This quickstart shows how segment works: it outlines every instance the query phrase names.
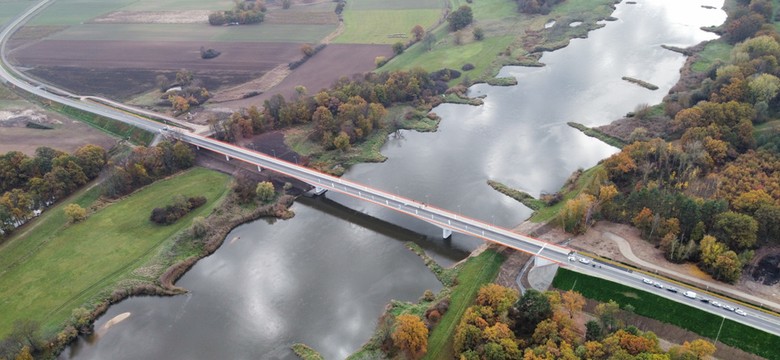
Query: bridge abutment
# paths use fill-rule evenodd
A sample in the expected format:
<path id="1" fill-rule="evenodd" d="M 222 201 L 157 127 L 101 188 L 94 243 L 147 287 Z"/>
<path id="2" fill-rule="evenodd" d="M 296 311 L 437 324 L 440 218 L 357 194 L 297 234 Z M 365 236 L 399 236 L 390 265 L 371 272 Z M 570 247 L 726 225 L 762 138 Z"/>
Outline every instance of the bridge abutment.
<path id="1" fill-rule="evenodd" d="M 448 228 L 442 228 L 442 237 L 443 239 L 447 239 L 451 237 L 452 235 L 452 230 Z"/>

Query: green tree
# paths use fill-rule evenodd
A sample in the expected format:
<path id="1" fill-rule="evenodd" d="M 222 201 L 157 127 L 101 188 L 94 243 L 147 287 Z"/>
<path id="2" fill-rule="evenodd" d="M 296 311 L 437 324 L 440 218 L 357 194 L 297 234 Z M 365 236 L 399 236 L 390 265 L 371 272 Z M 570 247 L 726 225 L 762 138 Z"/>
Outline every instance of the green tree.
<path id="1" fill-rule="evenodd" d="M 479 41 L 483 40 L 485 36 L 484 31 L 483 29 L 479 27 L 475 27 L 473 30 L 473 35 L 475 40 Z"/>
<path id="2" fill-rule="evenodd" d="M 758 224 L 755 219 L 748 215 L 729 211 L 717 215 L 715 219 L 714 229 L 717 238 L 723 240 L 731 249 L 740 250 L 751 248 L 755 246 L 757 240 Z"/>
<path id="3" fill-rule="evenodd" d="M 619 308 L 619 304 L 613 300 L 609 300 L 609 302 L 605 303 L 601 303 L 596 306 L 595 312 L 601 324 L 602 328 L 606 330 L 607 332 L 611 332 L 618 328 L 622 326 L 622 325 L 618 317 Z"/>
<path id="4" fill-rule="evenodd" d="M 257 184 L 255 192 L 260 201 L 264 202 L 268 202 L 272 200 L 275 194 L 274 187 L 272 183 L 267 181 L 264 181 Z"/>
<path id="5" fill-rule="evenodd" d="M 77 149 L 74 154 L 77 160 L 76 162 L 81 168 L 87 178 L 92 179 L 96 177 L 105 165 L 107 162 L 107 157 L 106 152 L 102 147 L 91 144 L 87 144 Z"/>
<path id="6" fill-rule="evenodd" d="M 415 42 L 420 42 L 425 34 L 425 30 L 422 26 L 418 24 L 413 27 L 411 31 L 412 34 Z"/>
<path id="7" fill-rule="evenodd" d="M 737 254 L 733 251 L 729 250 L 719 255 L 716 259 L 714 265 L 714 277 L 717 279 L 732 283 L 736 282 L 740 278 L 742 270 L 742 264 Z"/>
<path id="8" fill-rule="evenodd" d="M 591 320 L 586 323 L 586 341 L 596 341 L 601 339 L 602 333 L 602 329 L 598 322 L 594 320 Z"/>
<path id="9" fill-rule="evenodd" d="M 748 87 L 751 99 L 754 104 L 760 102 L 770 103 L 777 95 L 780 90 L 780 79 L 773 75 L 769 74 L 763 73 L 750 80 L 748 84 Z"/>
<path id="10" fill-rule="evenodd" d="M 513 330 L 518 337 L 526 337 L 532 334 L 537 325 L 542 321 L 551 317 L 553 312 L 549 299 L 542 293 L 533 289 L 529 289 L 518 301 L 515 305 L 516 311 L 510 313 L 510 317 L 514 322 Z"/>
<path id="11" fill-rule="evenodd" d="M 472 23 L 473 19 L 473 13 L 471 8 L 467 5 L 461 5 L 458 9 L 454 11 L 446 18 L 449 23 L 449 27 L 450 31 L 457 31 L 466 27 Z"/>
<path id="12" fill-rule="evenodd" d="M 393 52 L 397 55 L 399 55 L 403 53 L 405 49 L 405 45 L 401 42 L 400 41 L 395 43 L 392 46 Z"/>
<path id="13" fill-rule="evenodd" d="M 350 145 L 350 140 L 349 135 L 345 132 L 343 131 L 339 133 L 339 134 L 333 141 L 333 145 L 338 149 L 342 151 L 345 151 L 349 149 Z"/>
<path id="14" fill-rule="evenodd" d="M 177 142 L 173 146 L 173 155 L 176 166 L 180 169 L 185 169 L 189 168 L 193 166 L 195 161 L 195 154 L 191 146 L 183 142 Z"/>
<path id="15" fill-rule="evenodd" d="M 64 211 L 70 223 L 74 223 L 82 221 L 86 219 L 87 215 L 87 211 L 83 208 L 77 204 L 72 203 L 65 206 Z"/>

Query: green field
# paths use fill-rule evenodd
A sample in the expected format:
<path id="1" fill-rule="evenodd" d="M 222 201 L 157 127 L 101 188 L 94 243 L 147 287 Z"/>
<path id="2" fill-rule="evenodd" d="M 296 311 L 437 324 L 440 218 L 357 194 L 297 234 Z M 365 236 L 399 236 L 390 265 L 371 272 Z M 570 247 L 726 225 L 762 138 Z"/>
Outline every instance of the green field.
<path id="1" fill-rule="evenodd" d="M 723 317 L 707 312 L 652 294 L 623 285 L 601 279 L 577 273 L 561 268 L 558 272 L 553 282 L 553 286 L 562 290 L 574 289 L 586 297 L 602 302 L 613 300 L 619 303 L 623 307 L 629 304 L 635 308 L 635 313 L 683 328 L 712 339 L 718 338 L 719 342 L 774 360 L 780 359 L 780 354 L 776 347 L 780 342 L 778 337 L 730 320 L 723 321 Z M 722 321 L 723 325 L 718 337 L 718 332 Z"/>
<path id="2" fill-rule="evenodd" d="M 479 21 L 494 20 L 509 18 L 518 18 L 518 14 L 516 2 L 503 0 L 488 0 L 474 1 L 470 4 L 464 0 L 450 0 L 453 10 L 463 5 L 471 7 L 475 18 Z M 572 0 L 568 0 L 565 2 L 569 2 Z"/>
<path id="3" fill-rule="evenodd" d="M 707 71 L 713 63 L 719 60 L 728 62 L 733 46 L 721 40 L 716 41 L 713 41 L 707 44 L 703 50 L 699 53 L 699 57 L 697 61 L 693 63 L 692 68 L 694 71 L 701 72 Z"/>
<path id="4" fill-rule="evenodd" d="M 233 42 L 286 42 L 315 43 L 334 30 L 336 25 L 263 24 L 242 26 L 216 27 L 203 24 L 87 24 L 79 26 L 72 27 L 51 36 L 48 39 L 62 40 L 145 41 L 210 41 Z"/>
<path id="5" fill-rule="evenodd" d="M 28 1 L 18 0 L 0 0 L 0 29 L 4 23 L 17 15 L 21 13 L 26 9 L 33 5 Z"/>
<path id="6" fill-rule="evenodd" d="M 40 321 L 47 332 L 55 330 L 71 315 L 71 311 L 124 278 L 132 277 L 132 271 L 150 259 L 167 239 L 190 224 L 193 217 L 207 215 L 227 190 L 228 176 L 202 168 L 196 168 L 171 178 L 155 183 L 124 199 L 95 212 L 85 222 L 67 226 L 63 210 L 64 204 L 75 202 L 86 208 L 98 198 L 99 187 L 78 194 L 49 210 L 0 247 L 0 337 L 7 335 L 15 319 L 26 319 Z M 209 202 L 168 227 L 150 223 L 149 216 L 154 207 L 169 204 L 177 193 L 187 196 L 203 195 Z"/>
<path id="7" fill-rule="evenodd" d="M 428 339 L 428 351 L 423 359 L 452 359 L 454 355 L 453 341 L 456 328 L 467 308 L 472 305 L 480 288 L 484 285 L 491 282 L 495 279 L 504 260 L 504 256 L 492 250 L 488 250 L 475 257 L 469 258 L 458 273 L 458 285 L 452 291 L 450 308 L 444 315 L 439 323 L 433 330 Z"/>
<path id="8" fill-rule="evenodd" d="M 123 11 L 175 11 L 198 10 L 226 10 L 230 9 L 234 6 L 234 2 L 230 0 L 138 0 L 120 9 Z"/>
<path id="9" fill-rule="evenodd" d="M 427 28 L 435 24 L 441 15 L 441 9 L 408 9 L 404 10 L 348 10 L 343 13 L 345 29 L 343 34 L 337 37 L 333 42 L 338 43 L 379 44 L 392 44 L 400 41 L 405 42 L 409 41 L 410 34 L 413 27 L 417 25 Z M 393 37 L 388 37 L 393 34 L 404 34 L 405 38 Z"/>
<path id="10" fill-rule="evenodd" d="M 514 36 L 489 37 L 482 41 L 476 41 L 460 46 L 448 46 L 436 47 L 429 52 L 419 44 L 412 47 L 402 56 L 396 57 L 380 70 L 385 71 L 392 71 L 420 67 L 428 71 L 434 71 L 444 68 L 448 68 L 460 71 L 462 66 L 467 63 L 475 64 L 475 69 L 465 72 L 473 80 L 488 71 L 497 54 L 503 50 L 514 41 Z"/>
<path id="11" fill-rule="evenodd" d="M 48 7 L 41 13 L 33 18 L 28 24 L 31 26 L 37 26 L 44 25 L 48 26 L 63 25 L 77 25 L 109 12 L 118 10 L 124 6 L 132 3 L 132 0 L 114 0 L 106 1 L 84 0 L 58 0 Z"/>
<path id="12" fill-rule="evenodd" d="M 443 5 L 443 0 L 394 0 L 390 1 L 386 0 L 352 0 L 347 2 L 348 10 L 387 10 L 410 9 L 441 9 Z"/>

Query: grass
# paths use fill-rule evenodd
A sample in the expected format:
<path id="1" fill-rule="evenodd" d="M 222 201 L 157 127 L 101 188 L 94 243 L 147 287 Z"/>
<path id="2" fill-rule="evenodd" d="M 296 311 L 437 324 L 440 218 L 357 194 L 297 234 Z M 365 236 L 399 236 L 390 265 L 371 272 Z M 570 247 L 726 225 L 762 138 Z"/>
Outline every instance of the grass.
<path id="1" fill-rule="evenodd" d="M 154 0 L 137 0 L 122 8 L 123 11 L 172 11 L 195 10 L 227 10 L 232 8 L 235 6 L 233 1 L 229 0 L 166 0 L 162 1 Z"/>
<path id="2" fill-rule="evenodd" d="M 714 63 L 719 60 L 724 61 L 728 61 L 730 57 L 731 51 L 733 49 L 733 45 L 727 44 L 724 40 L 720 39 L 708 43 L 698 55 L 698 60 L 692 64 L 692 70 L 699 72 L 707 71 L 712 65 Z"/>
<path id="3" fill-rule="evenodd" d="M 440 9 L 442 6 L 442 0 L 395 0 L 391 1 L 383 0 L 355 0 L 347 2 L 347 10 L 387 10 L 410 9 Z"/>
<path id="4" fill-rule="evenodd" d="M 90 1 L 78 0 L 59 0 L 51 5 L 28 23 L 32 26 L 39 26 L 44 25 L 48 26 L 57 25 L 78 25 L 109 12 L 117 10 L 124 6 L 132 3 L 131 0 Z"/>
<path id="5" fill-rule="evenodd" d="M 613 300 L 619 303 L 623 307 L 630 304 L 634 307 L 636 314 L 651 318 L 683 328 L 712 339 L 718 338 L 720 342 L 769 359 L 780 359 L 780 355 L 774 345 L 780 343 L 780 338 L 770 334 L 730 320 L 722 321 L 723 317 L 700 310 L 691 307 L 668 299 L 623 285 L 609 281 L 577 273 L 561 268 L 558 272 L 553 282 L 554 287 L 564 290 L 574 289 L 586 297 L 602 302 Z M 719 326 L 723 321 L 723 326 L 718 337 Z"/>
<path id="6" fill-rule="evenodd" d="M 423 359 L 449 359 L 454 358 L 453 341 L 456 328 L 465 311 L 473 302 L 480 287 L 494 280 L 504 260 L 504 256 L 492 250 L 487 250 L 478 256 L 470 258 L 463 264 L 458 274 L 458 285 L 452 291 L 450 308 L 443 316 L 440 322 L 433 330 L 428 339 L 428 351 Z"/>
<path id="7" fill-rule="evenodd" d="M 471 4 L 464 0 L 450 0 L 453 10 L 454 10 L 463 5 L 467 5 L 472 8 L 474 18 L 480 21 L 505 19 L 506 18 L 517 18 L 518 14 L 516 2 L 512 1 L 494 0 L 473 1 Z"/>
<path id="8" fill-rule="evenodd" d="M 207 41 L 230 42 L 279 42 L 316 43 L 336 28 L 336 24 L 320 25 L 282 24 L 272 24 L 263 23 L 256 25 L 215 27 L 202 24 L 87 24 L 75 26 L 51 36 L 50 39 L 61 40 L 125 41 Z"/>
<path id="9" fill-rule="evenodd" d="M 5 22 L 11 19 L 17 15 L 21 13 L 26 9 L 33 5 L 28 1 L 18 0 L 6 0 L 4 1 L 0 1 L 0 29 Z"/>
<path id="10" fill-rule="evenodd" d="M 310 347 L 301 343 L 297 343 L 292 345 L 292 349 L 295 353 L 300 358 L 304 360 L 322 360 L 323 358 L 319 353 Z"/>
<path id="11" fill-rule="evenodd" d="M 99 187 L 83 191 L 44 213 L 42 217 L 29 224 L 35 229 L 20 229 L 20 234 L 7 241 L 0 250 L 0 338 L 8 333 L 14 320 L 27 319 L 41 322 L 45 331 L 52 332 L 70 317 L 72 309 L 81 306 L 105 290 L 109 289 L 123 279 L 133 277 L 132 271 L 151 258 L 166 240 L 189 225 L 194 217 L 208 215 L 227 190 L 228 176 L 202 168 L 196 168 L 171 178 L 157 182 L 120 201 L 106 206 L 91 214 L 88 219 L 78 224 L 68 225 L 63 210 L 65 204 L 74 202 L 86 207 L 95 203 L 99 195 Z M 203 195 L 209 201 L 171 226 L 154 225 L 148 218 L 154 206 L 170 203 L 176 194 L 188 196 Z"/>
<path id="12" fill-rule="evenodd" d="M 52 109 L 70 118 L 79 120 L 107 133 L 129 141 L 134 144 L 145 145 L 150 144 L 155 135 L 148 131 L 142 129 L 116 120 L 85 112 L 81 110 L 65 106 L 55 105 Z"/>
<path id="13" fill-rule="evenodd" d="M 502 183 L 495 181 L 491 180 L 487 180 L 488 185 L 489 185 L 495 190 L 516 200 L 529 208 L 533 210 L 538 210 L 545 206 L 544 202 L 535 198 L 531 195 L 525 192 L 511 188 Z"/>
<path id="14" fill-rule="evenodd" d="M 347 10 L 343 14 L 345 28 L 344 33 L 335 39 L 334 43 L 381 44 L 393 44 L 397 42 L 408 42 L 411 37 L 410 33 L 412 28 L 417 25 L 427 28 L 435 24 L 441 15 L 441 9 L 398 9 L 396 10 Z M 390 37 L 391 34 L 401 34 L 405 37 Z"/>
<path id="15" fill-rule="evenodd" d="M 564 188 L 560 191 L 564 192 L 562 200 L 554 205 L 541 208 L 533 213 L 529 220 L 538 223 L 550 221 L 556 216 L 563 207 L 567 201 L 574 198 L 584 190 L 588 188 L 593 184 L 595 180 L 599 178 L 600 174 L 603 170 L 603 164 L 599 164 L 587 170 L 586 170 L 579 176 L 574 185 L 570 190 Z"/>
<path id="16" fill-rule="evenodd" d="M 579 130 L 588 136 L 593 137 L 600 140 L 605 143 L 618 148 L 622 148 L 627 145 L 625 142 L 618 138 L 609 135 L 601 131 L 586 126 L 575 122 L 566 122 L 569 126 Z"/>

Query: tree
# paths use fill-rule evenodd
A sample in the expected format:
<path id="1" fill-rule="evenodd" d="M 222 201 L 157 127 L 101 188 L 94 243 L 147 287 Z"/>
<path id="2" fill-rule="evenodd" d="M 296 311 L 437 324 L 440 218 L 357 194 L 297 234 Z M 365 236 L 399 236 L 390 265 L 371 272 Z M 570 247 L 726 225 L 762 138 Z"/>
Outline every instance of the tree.
<path id="1" fill-rule="evenodd" d="M 573 315 L 581 311 L 585 304 L 585 299 L 580 293 L 570 290 L 562 293 L 562 304 L 565 309 L 569 312 L 570 318 L 573 318 Z"/>
<path id="2" fill-rule="evenodd" d="M 256 190 L 256 194 L 260 201 L 264 202 L 268 202 L 272 200 L 274 196 L 275 192 L 274 187 L 272 183 L 267 181 L 264 181 L 257 184 Z"/>
<path id="3" fill-rule="evenodd" d="M 738 255 L 733 251 L 729 250 L 719 255 L 716 259 L 714 265 L 714 277 L 717 279 L 732 283 L 736 282 L 741 277 L 742 265 Z"/>
<path id="4" fill-rule="evenodd" d="M 422 41 L 425 48 L 425 49 L 429 51 L 432 50 L 436 42 L 436 38 L 435 35 L 429 32 L 425 34 Z"/>
<path id="5" fill-rule="evenodd" d="M 34 360 L 33 356 L 31 355 L 29 346 L 24 346 L 20 352 L 16 356 L 13 360 Z"/>
<path id="6" fill-rule="evenodd" d="M 749 81 L 748 87 L 752 102 L 754 103 L 762 102 L 769 103 L 774 100 L 780 90 L 780 79 L 773 75 L 764 73 L 757 76 Z"/>
<path id="7" fill-rule="evenodd" d="M 405 49 L 405 46 L 402 41 L 401 43 L 400 41 L 395 43 L 392 46 L 393 52 L 397 55 L 399 55 L 403 53 Z"/>
<path id="8" fill-rule="evenodd" d="M 586 323 L 586 341 L 593 341 L 600 340 L 602 335 L 602 331 L 601 327 L 598 322 L 594 320 L 591 320 Z"/>
<path id="9" fill-rule="evenodd" d="M 397 316 L 395 328 L 391 336 L 394 343 L 400 350 L 406 353 L 409 358 L 416 359 L 420 358 L 427 352 L 428 329 L 419 317 L 408 314 Z"/>
<path id="10" fill-rule="evenodd" d="M 173 155 L 176 166 L 180 169 L 186 169 L 192 167 L 194 163 L 195 159 L 195 154 L 191 146 L 183 142 L 177 142 L 173 147 Z"/>
<path id="11" fill-rule="evenodd" d="M 726 245 L 717 241 L 716 238 L 710 235 L 706 235 L 701 239 L 700 244 L 700 256 L 701 264 L 703 264 L 706 269 L 711 269 L 714 265 L 718 257 L 727 250 Z"/>
<path id="12" fill-rule="evenodd" d="M 491 283 L 481 287 L 478 293 L 476 300 L 476 305 L 492 307 L 497 315 L 503 314 L 519 299 L 516 291 L 512 289 L 504 287 L 500 285 Z"/>
<path id="13" fill-rule="evenodd" d="M 454 11 L 446 18 L 449 23 L 449 27 L 450 31 L 457 31 L 466 27 L 472 23 L 473 19 L 473 13 L 471 8 L 467 5 L 461 5 L 458 9 Z"/>
<path id="14" fill-rule="evenodd" d="M 716 233 L 717 238 L 722 240 L 731 248 L 737 250 L 743 250 L 755 246 L 757 240 L 758 224 L 756 220 L 748 215 L 729 211 L 717 215 L 715 219 L 714 229 Z"/>
<path id="15" fill-rule="evenodd" d="M 605 303 L 601 303 L 596 306 L 595 312 L 601 324 L 602 328 L 606 330 L 607 332 L 611 332 L 615 329 L 621 326 L 620 321 L 617 316 L 619 309 L 619 304 L 613 300 L 608 301 L 610 302 Z"/>
<path id="16" fill-rule="evenodd" d="M 65 206 L 64 211 L 69 220 L 70 223 L 74 223 L 82 221 L 86 219 L 87 215 L 86 209 L 83 208 L 77 204 L 72 203 Z"/>
<path id="17" fill-rule="evenodd" d="M 77 160 L 77 163 L 81 168 L 87 178 L 92 179 L 97 176 L 107 162 L 107 157 L 106 152 L 102 147 L 91 144 L 87 144 L 77 149 L 74 154 Z"/>
<path id="18" fill-rule="evenodd" d="M 479 27 L 475 27 L 473 30 L 473 35 L 475 40 L 480 41 L 484 39 L 485 34 L 483 29 Z"/>
<path id="19" fill-rule="evenodd" d="M 301 46 L 301 50 L 304 55 L 304 56 L 309 57 L 313 56 L 315 53 L 315 51 L 313 47 L 309 44 L 304 44 Z"/>
<path id="20" fill-rule="evenodd" d="M 415 42 L 418 42 L 422 40 L 424 35 L 425 35 L 425 31 L 421 25 L 416 25 L 412 28 L 411 32 L 413 36 Z"/>
<path id="21" fill-rule="evenodd" d="M 337 137 L 333 140 L 333 145 L 338 149 L 342 151 L 342 152 L 348 150 L 350 146 L 350 140 L 349 135 L 345 133 L 347 132 L 341 131 Z"/>
<path id="22" fill-rule="evenodd" d="M 542 321 L 552 316 L 552 307 L 547 296 L 540 292 L 530 288 L 518 301 L 515 305 L 516 311 L 509 315 L 515 323 L 513 330 L 518 337 L 526 337 L 532 334 L 537 325 Z"/>

